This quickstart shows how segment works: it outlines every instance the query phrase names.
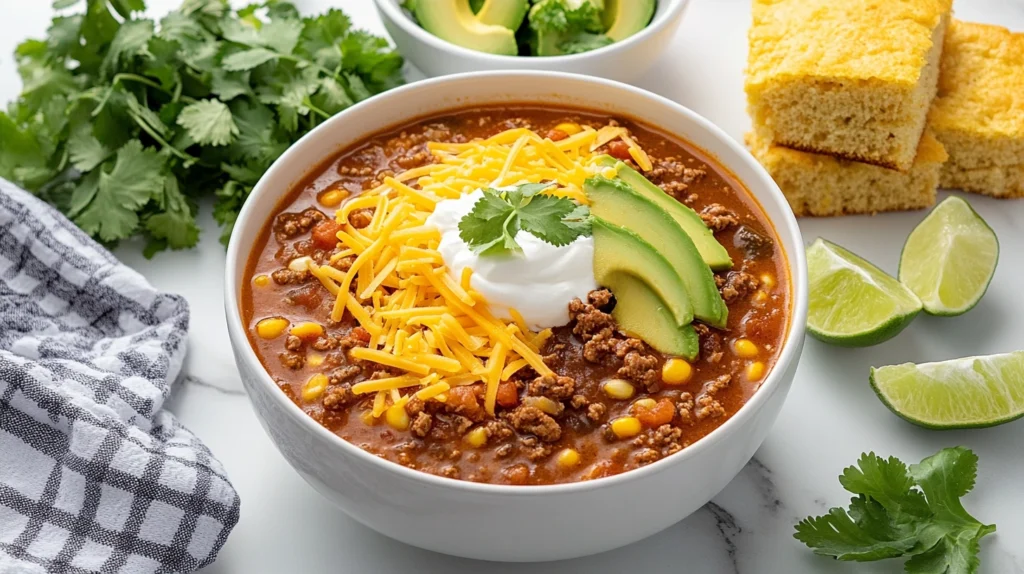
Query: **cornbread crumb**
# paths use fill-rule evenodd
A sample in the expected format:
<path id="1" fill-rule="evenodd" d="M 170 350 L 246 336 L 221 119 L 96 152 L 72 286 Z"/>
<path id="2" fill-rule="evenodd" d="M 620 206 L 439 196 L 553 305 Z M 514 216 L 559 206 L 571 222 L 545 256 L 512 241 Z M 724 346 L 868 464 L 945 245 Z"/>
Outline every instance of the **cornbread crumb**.
<path id="1" fill-rule="evenodd" d="M 943 169 L 940 183 L 944 187 L 956 188 L 999 197 L 1024 197 L 1024 34 L 1011 32 L 1003 27 L 954 20 L 950 26 L 942 59 L 938 94 L 930 112 L 929 125 L 950 154 L 950 160 Z"/>
<path id="2" fill-rule="evenodd" d="M 921 139 L 916 158 L 910 170 L 905 173 L 859 162 L 771 145 L 754 133 L 747 134 L 746 141 L 752 152 L 780 187 L 797 216 L 829 216 L 927 208 L 935 204 L 940 168 L 948 157 L 941 144 L 927 131 Z"/>
<path id="3" fill-rule="evenodd" d="M 776 145 L 837 156 L 906 171 L 911 169 L 937 84 L 944 35 L 950 16 L 952 0 L 763 0 L 754 0 L 746 85 L 749 111 L 760 139 Z"/>

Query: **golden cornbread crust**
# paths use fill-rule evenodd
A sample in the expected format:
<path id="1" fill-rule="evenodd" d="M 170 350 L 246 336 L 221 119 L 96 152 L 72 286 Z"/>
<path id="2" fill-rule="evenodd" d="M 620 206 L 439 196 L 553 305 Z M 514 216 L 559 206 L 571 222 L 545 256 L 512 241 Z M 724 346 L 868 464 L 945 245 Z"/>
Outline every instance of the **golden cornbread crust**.
<path id="1" fill-rule="evenodd" d="M 746 134 L 746 143 L 756 158 L 767 170 L 779 186 L 797 216 L 830 216 L 928 208 L 934 205 L 941 167 L 948 157 L 941 144 L 927 131 L 921 139 L 917 155 L 911 168 L 905 173 L 869 164 L 839 158 L 829 155 L 808 153 L 770 144 L 754 132 Z"/>
<path id="2" fill-rule="evenodd" d="M 953 0 L 754 0 L 746 85 L 748 109 L 760 138 L 796 149 L 828 154 L 905 171 L 911 168 L 923 132 L 930 103 L 936 92 L 943 41 Z"/>
<path id="3" fill-rule="evenodd" d="M 938 94 L 929 116 L 929 125 L 950 154 L 950 161 L 943 171 L 942 185 L 999 197 L 1019 197 L 1024 195 L 1024 102 L 1024 34 L 1011 32 L 1003 27 L 954 20 L 950 27 L 942 60 Z"/>

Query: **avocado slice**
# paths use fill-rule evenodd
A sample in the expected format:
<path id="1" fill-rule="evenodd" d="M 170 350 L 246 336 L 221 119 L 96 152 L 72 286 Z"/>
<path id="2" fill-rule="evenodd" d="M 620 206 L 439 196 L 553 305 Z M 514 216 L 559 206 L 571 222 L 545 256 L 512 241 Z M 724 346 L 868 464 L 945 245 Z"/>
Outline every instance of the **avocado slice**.
<path id="1" fill-rule="evenodd" d="M 433 0 L 429 1 L 416 1 L 415 6 L 415 15 L 422 28 L 441 39 L 456 45 L 473 50 L 500 55 L 518 55 L 518 48 L 514 31 L 502 26 L 485 24 L 479 21 L 470 8 L 468 0 Z"/>
<path id="2" fill-rule="evenodd" d="M 598 284 L 610 287 L 605 281 L 613 281 L 616 274 L 629 274 L 642 279 L 646 284 L 663 302 L 665 307 L 678 328 L 690 324 L 693 319 L 693 309 L 685 285 L 666 259 L 647 242 L 634 232 L 609 222 L 599 217 L 593 217 L 592 230 L 594 241 L 594 274 Z"/>
<path id="3" fill-rule="evenodd" d="M 528 8 L 528 0 L 486 0 L 476 13 L 477 19 L 484 24 L 501 26 L 513 31 L 518 30 L 526 15 Z"/>
<path id="4" fill-rule="evenodd" d="M 638 32 L 647 26 L 653 17 L 656 6 L 656 0 L 606 0 L 605 9 L 602 16 L 606 29 L 605 34 L 616 42 L 620 41 Z"/>
<path id="5" fill-rule="evenodd" d="M 603 284 L 615 294 L 616 305 L 612 313 L 622 331 L 639 338 L 660 352 L 692 360 L 699 354 L 699 338 L 692 325 L 678 326 L 663 300 L 642 280 L 630 274 L 615 272 L 606 277 Z"/>
<path id="6" fill-rule="evenodd" d="M 704 260 L 714 271 L 731 269 L 733 263 L 727 251 L 716 239 L 713 233 L 694 210 L 676 200 L 648 180 L 641 174 L 624 163 L 606 154 L 598 159 L 600 165 L 616 168 L 617 177 L 629 185 L 636 191 L 660 206 L 679 224 L 691 239 Z"/>
<path id="7" fill-rule="evenodd" d="M 611 223 L 633 231 L 649 244 L 669 262 L 686 287 L 696 318 L 712 326 L 721 328 L 726 325 L 728 310 L 716 286 L 711 269 L 702 259 L 693 242 L 676 221 L 656 204 L 640 194 L 623 182 L 598 176 L 587 179 L 583 188 L 591 203 L 590 208 L 592 214 Z M 641 275 L 650 284 L 655 282 L 653 278 Z M 597 254 L 597 247 L 595 243 L 595 258 Z"/>

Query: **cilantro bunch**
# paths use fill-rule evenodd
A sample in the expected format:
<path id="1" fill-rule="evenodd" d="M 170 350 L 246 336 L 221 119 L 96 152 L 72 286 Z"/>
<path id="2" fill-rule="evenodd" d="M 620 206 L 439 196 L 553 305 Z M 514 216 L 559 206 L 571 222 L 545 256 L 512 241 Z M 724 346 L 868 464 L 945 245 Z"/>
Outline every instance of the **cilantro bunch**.
<path id="1" fill-rule="evenodd" d="M 54 17 L 46 39 L 24 41 L 14 53 L 24 86 L 21 94 L 0 117 L 0 176 L 12 180 L 56 206 L 86 232 L 108 245 L 137 235 L 145 239 L 147 257 L 165 248 L 181 249 L 196 245 L 199 233 L 195 218 L 199 198 L 215 196 L 214 218 L 225 228 L 221 239 L 226 241 L 241 205 L 261 175 L 290 144 L 323 121 L 356 102 L 401 83 L 402 58 L 383 39 L 352 28 L 347 15 L 336 9 L 316 17 L 302 17 L 289 2 L 270 0 L 233 11 L 226 0 L 185 0 L 181 7 L 157 22 L 137 16 L 145 7 L 144 0 L 54 0 L 53 7 L 59 10 L 80 6 L 80 13 Z"/>
<path id="2" fill-rule="evenodd" d="M 979 539 L 996 530 L 995 526 L 982 524 L 963 508 L 960 499 L 974 487 L 978 460 L 974 452 L 962 447 L 944 449 L 918 464 L 908 466 L 892 456 L 887 460 L 872 453 L 862 455 L 857 466 L 845 469 L 839 481 L 845 489 L 856 495 L 851 501 L 849 509 L 832 508 L 827 515 L 805 519 L 797 525 L 795 537 L 819 554 L 850 561 L 870 561 L 895 557 L 910 557 L 905 566 L 906 572 L 913 574 L 971 574 L 978 570 Z"/>
<path id="3" fill-rule="evenodd" d="M 520 230 L 528 232 L 546 242 L 556 246 L 563 246 L 573 242 L 576 238 L 590 234 L 589 209 L 568 199 L 540 193 L 554 184 L 533 183 L 520 185 L 510 190 L 485 189 L 483 197 L 476 202 L 471 212 L 459 222 L 460 238 L 476 253 L 484 255 L 497 255 L 522 252 L 522 247 L 514 240 Z"/>

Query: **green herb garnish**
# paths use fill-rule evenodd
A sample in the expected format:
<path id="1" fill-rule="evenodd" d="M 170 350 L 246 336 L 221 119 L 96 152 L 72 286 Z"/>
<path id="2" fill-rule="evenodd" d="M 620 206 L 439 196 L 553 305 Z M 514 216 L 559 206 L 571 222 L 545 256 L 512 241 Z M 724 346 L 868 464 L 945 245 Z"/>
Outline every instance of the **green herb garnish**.
<path id="1" fill-rule="evenodd" d="M 55 10 L 84 4 L 83 13 L 54 17 L 46 39 L 24 41 L 14 53 L 24 85 L 21 95 L 0 117 L 0 174 L 47 200 L 94 237 L 107 244 L 138 235 L 146 240 L 146 256 L 168 247 L 176 249 L 195 246 L 200 232 L 195 220 L 198 199 L 215 197 L 214 216 L 224 227 L 225 241 L 246 197 L 266 169 L 293 142 L 338 111 L 402 82 L 402 59 L 383 39 L 352 28 L 346 14 L 336 9 L 316 17 L 302 17 L 289 2 L 270 0 L 235 11 L 223 0 L 188 0 L 158 22 L 138 17 L 145 8 L 144 0 L 55 0 Z"/>
<path id="2" fill-rule="evenodd" d="M 576 54 L 596 49 L 613 43 L 612 39 L 603 34 L 605 28 L 602 19 L 601 8 L 590 0 L 583 0 L 577 3 L 566 0 L 545 0 L 538 3 L 529 16 L 529 26 L 535 33 L 540 32 L 558 36 L 557 47 L 561 54 Z"/>
<path id="3" fill-rule="evenodd" d="M 913 574 L 969 574 L 978 571 L 979 539 L 996 530 L 995 526 L 983 524 L 967 513 L 959 500 L 974 487 L 978 460 L 972 451 L 962 447 L 944 449 L 910 468 L 894 456 L 886 460 L 872 453 L 863 454 L 855 467 L 846 468 L 839 481 L 844 488 L 857 496 L 851 500 L 849 509 L 831 508 L 828 515 L 804 519 L 797 525 L 795 537 L 819 554 L 847 561 L 869 561 L 897 557 L 910 557 L 905 566 L 906 572 Z"/>
<path id="4" fill-rule="evenodd" d="M 523 251 L 515 239 L 520 230 L 528 232 L 546 242 L 556 246 L 567 245 L 579 237 L 590 234 L 589 209 L 568 199 L 539 193 L 554 184 L 531 183 L 520 185 L 511 190 L 484 189 L 484 195 L 459 223 L 460 237 L 476 253 L 486 255 L 504 254 Z"/>

